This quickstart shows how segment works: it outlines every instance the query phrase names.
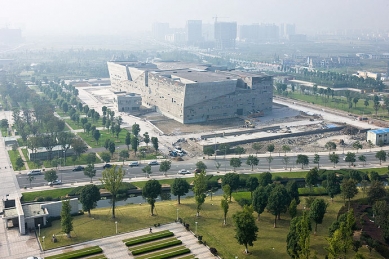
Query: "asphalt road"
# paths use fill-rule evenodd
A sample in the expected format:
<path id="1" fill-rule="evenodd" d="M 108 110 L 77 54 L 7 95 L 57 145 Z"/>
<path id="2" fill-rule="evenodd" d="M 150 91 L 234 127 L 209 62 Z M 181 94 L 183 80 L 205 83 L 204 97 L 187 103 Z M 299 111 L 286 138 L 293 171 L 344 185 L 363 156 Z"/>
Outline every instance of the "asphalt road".
<path id="1" fill-rule="evenodd" d="M 276 173 L 282 171 L 282 172 L 300 169 L 302 165 L 296 165 L 297 154 L 295 155 L 288 154 L 289 161 L 286 167 L 283 153 L 272 153 L 273 160 L 270 164 L 270 171 L 267 158 L 269 155 L 268 153 L 265 158 L 262 153 L 259 157 L 259 165 L 254 167 L 253 172 L 263 172 L 268 171 Z M 82 171 L 72 171 L 72 167 L 67 167 L 65 168 L 60 168 L 58 172 L 58 179 L 62 181 L 65 184 L 85 182 L 89 182 L 90 178 L 86 177 Z M 230 166 L 229 161 L 230 157 L 225 158 L 222 156 L 218 156 L 216 160 L 213 158 L 201 160 L 206 164 L 208 172 L 230 172 L 234 169 Z M 355 162 L 355 168 L 357 169 L 373 167 L 379 167 L 379 160 L 375 156 L 376 152 L 365 152 L 359 151 L 356 155 L 357 162 Z M 167 173 L 167 177 L 174 177 L 180 169 L 185 169 L 190 172 L 194 172 L 196 160 L 187 160 L 185 161 L 172 161 L 171 169 Z M 129 167 L 127 162 L 123 165 L 126 172 L 125 178 L 143 177 L 146 175 L 142 172 L 142 168 L 147 164 L 144 162 L 137 167 Z M 17 175 L 18 183 L 21 189 L 25 186 L 29 187 L 30 183 L 27 176 L 27 171 Z M 31 187 L 45 186 L 47 183 L 43 174 L 34 176 L 35 179 L 31 182 Z M 333 168 L 333 163 L 329 162 L 328 153 L 320 153 L 320 167 Z M 242 166 L 236 169 L 241 173 L 251 173 L 251 167 L 246 164 L 246 157 L 241 157 Z M 348 163 L 342 159 L 347 155 L 338 153 L 340 158 L 336 168 L 350 168 Z M 94 166 L 97 171 L 93 181 L 95 182 L 102 177 L 102 168 L 103 164 L 99 164 Z M 162 176 L 164 173 L 159 171 L 159 165 L 153 165 L 151 177 L 154 176 Z M 309 158 L 310 163 L 308 166 L 304 166 L 304 169 L 309 169 L 318 165 L 312 163 L 314 154 L 307 154 Z M 362 155 L 362 154 L 366 156 L 366 164 L 364 167 L 363 163 L 358 161 L 358 156 Z M 220 165 L 219 169 L 215 168 L 218 162 Z"/>

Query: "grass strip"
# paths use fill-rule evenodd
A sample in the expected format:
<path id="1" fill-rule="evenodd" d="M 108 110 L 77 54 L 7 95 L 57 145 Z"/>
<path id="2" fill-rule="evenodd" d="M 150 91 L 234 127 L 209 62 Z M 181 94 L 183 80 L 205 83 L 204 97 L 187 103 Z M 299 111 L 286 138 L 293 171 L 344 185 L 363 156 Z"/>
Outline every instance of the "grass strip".
<path id="1" fill-rule="evenodd" d="M 167 242 L 174 240 L 177 240 L 177 238 L 173 236 L 174 237 L 165 238 L 153 241 L 132 246 L 128 249 L 133 250 L 135 250 L 150 246 L 151 244 L 151 246 Z"/>
<path id="2" fill-rule="evenodd" d="M 193 255 L 187 255 L 183 256 L 176 259 L 193 259 L 197 258 Z"/>
<path id="3" fill-rule="evenodd" d="M 177 256 L 182 255 L 188 253 L 190 253 L 190 249 L 189 249 L 184 246 L 178 246 L 180 247 L 176 247 L 169 249 L 165 250 L 147 254 L 140 256 L 136 257 L 136 259 L 163 259 L 170 258 L 174 256 Z"/>
<path id="4" fill-rule="evenodd" d="M 126 246 L 130 246 L 143 243 L 146 242 L 156 240 L 167 237 L 174 236 L 174 233 L 173 233 L 168 230 L 164 230 L 166 231 L 156 232 L 158 233 L 153 233 L 141 236 L 123 240 Z"/>
<path id="5" fill-rule="evenodd" d="M 143 253 L 155 251 L 160 249 L 165 248 L 171 247 L 177 245 L 181 245 L 182 243 L 182 241 L 177 239 L 175 240 L 173 240 L 165 242 L 159 244 L 149 245 L 146 247 L 139 248 L 134 250 L 131 250 L 132 254 L 135 255 L 143 254 Z"/>
<path id="6" fill-rule="evenodd" d="M 100 255 L 89 257 L 87 258 L 90 259 L 107 259 L 107 256 L 106 258 L 104 254 L 100 254 Z"/>
<path id="7" fill-rule="evenodd" d="M 17 170 L 16 163 L 17 158 L 21 156 L 20 155 L 18 151 L 9 150 L 8 152 L 10 159 L 11 162 L 14 169 Z M 25 166 L 23 165 L 20 169 L 19 167 L 19 171 L 21 170 L 25 170 Z"/>
<path id="8" fill-rule="evenodd" d="M 94 246 L 92 247 L 91 247 L 74 251 L 66 253 L 64 253 L 60 255 L 56 255 L 45 257 L 47 259 L 71 259 L 80 258 L 91 255 L 102 253 L 102 249 L 98 246 Z"/>

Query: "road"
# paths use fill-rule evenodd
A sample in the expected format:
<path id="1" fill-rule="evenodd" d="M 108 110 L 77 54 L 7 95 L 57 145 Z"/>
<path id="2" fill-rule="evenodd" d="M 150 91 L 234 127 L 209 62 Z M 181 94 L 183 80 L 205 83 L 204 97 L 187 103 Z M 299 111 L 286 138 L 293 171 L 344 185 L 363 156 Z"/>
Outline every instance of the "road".
<path id="1" fill-rule="evenodd" d="M 241 157 L 242 165 L 236 170 L 240 173 L 262 172 L 269 171 L 273 173 L 301 170 L 301 165 L 296 165 L 297 153 L 291 153 L 287 154 L 288 159 L 287 168 L 285 162 L 284 154 L 272 153 L 273 160 L 270 164 L 270 171 L 269 164 L 267 159 L 270 154 L 258 154 L 259 165 L 254 167 L 252 172 L 250 166 L 246 164 L 246 159 L 247 155 Z M 227 156 L 225 160 L 223 156 L 218 156 L 216 160 L 212 157 L 202 160 L 207 167 L 207 173 L 214 173 L 218 172 L 225 173 L 233 171 L 233 169 L 229 164 L 229 159 L 235 156 Z M 87 183 L 91 180 L 84 175 L 83 171 L 72 171 L 72 167 L 59 168 L 58 174 L 58 178 L 64 184 L 74 184 L 83 182 Z M 355 169 L 374 167 L 380 167 L 379 159 L 375 158 L 376 151 L 360 150 L 356 155 Z M 172 161 L 171 169 L 167 173 L 167 178 L 177 177 L 177 174 L 180 169 L 187 169 L 190 173 L 194 171 L 197 160 L 191 159 L 184 161 Z M 125 179 L 145 177 L 142 168 L 147 164 L 144 162 L 137 167 L 130 167 L 125 162 L 124 169 L 126 173 Z M 319 167 L 333 169 L 333 163 L 329 161 L 328 152 L 319 152 L 320 160 Z M 30 186 L 27 175 L 27 170 L 17 175 L 18 184 L 21 188 Z M 31 187 L 47 186 L 47 182 L 44 178 L 44 175 L 36 175 L 31 183 Z M 347 155 L 342 153 L 342 151 L 336 151 L 339 156 L 339 162 L 335 168 L 350 168 L 349 164 L 342 159 Z M 103 164 L 96 164 L 96 175 L 92 180 L 96 183 L 102 176 L 102 168 Z M 159 172 L 159 165 L 153 165 L 151 177 L 156 176 L 162 176 L 164 172 Z M 318 165 L 312 163 L 314 157 L 314 153 L 308 154 L 310 164 L 304 167 L 305 171 Z M 360 155 L 366 156 L 366 165 L 358 161 Z M 216 166 L 218 162 L 220 166 L 218 170 Z M 117 163 L 119 166 L 123 163 Z"/>

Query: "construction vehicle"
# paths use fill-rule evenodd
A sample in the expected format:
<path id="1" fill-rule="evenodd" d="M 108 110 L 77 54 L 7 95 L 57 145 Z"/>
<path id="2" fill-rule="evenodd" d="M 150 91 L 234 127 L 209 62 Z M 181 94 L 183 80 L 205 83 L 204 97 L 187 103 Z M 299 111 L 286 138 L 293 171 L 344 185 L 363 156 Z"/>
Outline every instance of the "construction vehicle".
<path id="1" fill-rule="evenodd" d="M 245 120 L 245 126 L 243 127 L 250 128 L 255 128 L 255 124 L 253 124 L 251 120 Z"/>

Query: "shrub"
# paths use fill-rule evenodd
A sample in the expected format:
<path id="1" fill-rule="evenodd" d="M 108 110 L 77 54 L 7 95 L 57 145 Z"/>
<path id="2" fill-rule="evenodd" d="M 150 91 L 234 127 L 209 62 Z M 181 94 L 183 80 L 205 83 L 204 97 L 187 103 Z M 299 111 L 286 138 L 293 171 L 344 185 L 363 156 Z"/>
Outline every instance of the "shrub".
<path id="1" fill-rule="evenodd" d="M 251 199 L 241 198 L 238 202 L 238 204 L 242 207 L 244 207 L 245 205 L 249 205 L 248 206 L 252 204 L 252 203 Z"/>
<path id="2" fill-rule="evenodd" d="M 45 201 L 51 201 L 54 199 L 50 196 L 46 196 L 48 197 L 45 197 Z"/>
<path id="3" fill-rule="evenodd" d="M 39 202 L 43 202 L 44 200 L 44 198 L 43 197 L 40 197 L 36 198 L 36 201 Z"/>
<path id="4" fill-rule="evenodd" d="M 216 256 L 217 254 L 217 249 L 212 247 L 211 246 L 210 251 L 211 253 Z"/>
<path id="5" fill-rule="evenodd" d="M 187 222 L 185 225 L 186 230 L 189 231 L 190 230 L 190 226 Z"/>

